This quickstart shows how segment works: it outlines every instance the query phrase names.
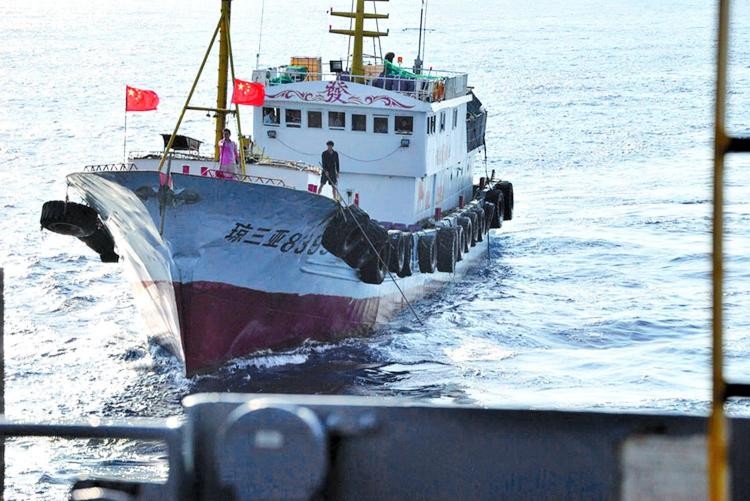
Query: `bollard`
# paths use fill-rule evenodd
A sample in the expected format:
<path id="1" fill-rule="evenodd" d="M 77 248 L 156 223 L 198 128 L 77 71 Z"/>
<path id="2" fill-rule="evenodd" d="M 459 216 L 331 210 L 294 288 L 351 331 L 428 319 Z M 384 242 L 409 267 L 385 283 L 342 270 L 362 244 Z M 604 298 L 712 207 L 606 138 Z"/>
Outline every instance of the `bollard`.
<path id="1" fill-rule="evenodd" d="M 459 208 L 462 209 L 463 209 L 465 204 L 464 195 L 459 195 Z M 484 179 L 483 177 L 482 179 Z"/>

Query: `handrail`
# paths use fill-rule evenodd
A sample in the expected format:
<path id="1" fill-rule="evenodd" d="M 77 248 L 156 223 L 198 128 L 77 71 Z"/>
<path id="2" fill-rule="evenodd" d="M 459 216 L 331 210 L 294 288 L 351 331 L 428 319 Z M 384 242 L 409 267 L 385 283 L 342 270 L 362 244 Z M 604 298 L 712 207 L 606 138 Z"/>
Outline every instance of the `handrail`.
<path id="1" fill-rule="evenodd" d="M 275 186 L 288 187 L 281 179 L 275 178 L 270 178 L 245 174 L 238 174 L 226 172 L 218 169 L 206 169 L 206 175 L 201 174 L 200 176 L 193 174 L 189 174 L 196 177 L 209 177 L 230 180 Z"/>
<path id="2" fill-rule="evenodd" d="M 84 172 L 94 172 L 117 171 L 129 171 L 138 170 L 137 166 L 133 163 L 126 164 L 122 163 L 111 163 L 109 164 L 85 165 L 83 169 Z"/>
<path id="3" fill-rule="evenodd" d="M 317 81 L 330 82 L 337 81 L 345 83 L 357 83 L 396 92 L 426 102 L 437 102 L 466 95 L 468 88 L 468 73 L 435 72 L 431 70 L 414 78 L 396 75 L 386 76 L 379 74 L 372 74 L 355 77 L 347 73 L 335 73 L 319 72 L 303 73 L 287 72 L 285 66 L 262 70 L 255 70 L 253 74 L 253 80 L 261 83 L 269 88 L 303 82 Z"/>

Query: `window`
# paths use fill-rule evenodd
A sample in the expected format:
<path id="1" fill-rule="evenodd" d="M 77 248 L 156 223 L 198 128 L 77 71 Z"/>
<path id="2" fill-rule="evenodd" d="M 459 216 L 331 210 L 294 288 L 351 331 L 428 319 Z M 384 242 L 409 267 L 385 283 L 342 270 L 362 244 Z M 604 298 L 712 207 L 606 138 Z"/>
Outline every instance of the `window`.
<path id="1" fill-rule="evenodd" d="M 376 133 L 383 133 L 388 134 L 388 116 L 375 116 L 374 118 L 373 131 Z"/>
<path id="2" fill-rule="evenodd" d="M 301 127 L 301 110 L 295 109 L 285 109 L 285 122 L 287 127 L 294 127 L 298 128 Z"/>
<path id="3" fill-rule="evenodd" d="M 412 134 L 413 130 L 413 117 L 409 116 L 395 116 L 395 132 L 399 134 Z"/>
<path id="4" fill-rule="evenodd" d="M 436 122 L 436 118 L 434 115 L 432 116 L 427 117 L 427 134 L 431 134 L 435 132 Z"/>
<path id="5" fill-rule="evenodd" d="M 458 110 L 457 108 L 453 110 L 453 128 L 455 128 L 457 127 L 458 119 Z"/>
<path id="6" fill-rule="evenodd" d="M 273 107 L 263 107 L 263 121 L 264 125 L 277 126 L 280 122 L 280 109 Z"/>
<path id="7" fill-rule="evenodd" d="M 318 111 L 307 111 L 308 128 L 322 128 L 322 112 Z"/>
<path id="8" fill-rule="evenodd" d="M 440 130 L 441 132 L 445 130 L 446 120 L 446 116 L 445 112 L 441 112 L 440 117 Z"/>
<path id="9" fill-rule="evenodd" d="M 345 112 L 328 112 L 328 124 L 329 128 L 336 128 L 338 129 L 345 128 Z"/>
<path id="10" fill-rule="evenodd" d="M 367 116 L 359 114 L 352 114 L 351 121 L 351 131 L 366 131 Z"/>

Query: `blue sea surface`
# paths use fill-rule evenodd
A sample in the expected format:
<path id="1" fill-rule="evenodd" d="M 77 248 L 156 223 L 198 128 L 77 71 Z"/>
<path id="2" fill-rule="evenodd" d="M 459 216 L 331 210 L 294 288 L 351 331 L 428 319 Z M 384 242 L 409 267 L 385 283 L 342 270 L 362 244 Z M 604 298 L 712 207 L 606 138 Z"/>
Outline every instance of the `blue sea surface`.
<path id="1" fill-rule="evenodd" d="M 39 421 L 179 416 L 183 396 L 202 391 L 312 393 L 402 397 L 424 402 L 481 406 L 707 414 L 710 395 L 710 266 L 713 105 L 716 2 L 698 0 L 558 1 L 429 0 L 425 59 L 428 67 L 463 71 L 489 111 L 486 163 L 478 161 L 476 177 L 492 170 L 515 185 L 515 218 L 491 236 L 489 257 L 471 273 L 414 305 L 423 325 L 407 310 L 369 337 L 332 344 L 309 344 L 284 353 L 264 353 L 232 362 L 214 374 L 186 379 L 176 361 L 149 341 L 120 265 L 104 264 L 80 242 L 38 229 L 41 203 L 66 196 L 64 176 L 86 165 L 122 161 L 125 84 L 156 90 L 162 99 L 158 111 L 129 115 L 127 150 L 159 150 L 162 132 L 171 131 L 219 16 L 219 1 L 30 1 L 0 3 L 0 264 L 6 273 L 6 412 L 10 418 Z M 109 440 L 23 439 L 8 442 L 6 493 L 8 499 L 65 499 L 72 478 L 81 474 L 158 478 L 166 476 L 165 449 L 159 444 Z M 750 160 L 731 156 L 727 164 L 726 362 L 729 379 L 750 381 Z M 324 61 L 346 56 L 347 39 L 327 33 L 329 24 L 345 28 L 325 10 L 349 8 L 348 0 L 264 2 L 261 64 L 287 64 L 291 56 L 323 56 Z M 736 1 L 732 38 L 728 129 L 741 134 L 750 128 L 750 1 Z M 238 77 L 250 77 L 258 47 L 262 0 L 234 1 L 232 31 Z M 377 7 L 391 13 L 382 45 L 410 62 L 416 55 L 420 2 L 395 0 Z M 211 142 L 214 124 L 201 113 L 188 114 L 182 132 Z M 193 102 L 211 106 L 215 90 L 216 62 L 212 56 Z M 747 403 L 732 403 L 730 413 L 749 415 Z"/>

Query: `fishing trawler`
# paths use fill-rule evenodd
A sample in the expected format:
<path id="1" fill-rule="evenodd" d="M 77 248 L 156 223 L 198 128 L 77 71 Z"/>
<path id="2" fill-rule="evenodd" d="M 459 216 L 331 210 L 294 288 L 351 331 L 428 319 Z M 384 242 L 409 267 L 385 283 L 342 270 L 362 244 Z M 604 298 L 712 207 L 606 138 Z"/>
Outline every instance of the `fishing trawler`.
<path id="1" fill-rule="evenodd" d="M 387 35 L 381 31 L 365 31 L 365 20 L 386 19 L 387 14 L 365 12 L 365 0 L 357 0 L 355 12 L 330 12 L 333 16 L 353 19 L 353 29 L 329 31 L 353 37 L 352 61 L 330 61 L 330 73 L 322 72 L 321 58 L 292 58 L 290 65 L 253 70 L 251 84 L 263 87 L 264 103 L 252 108 L 253 135 L 242 137 L 239 104 L 227 108 L 228 78 L 237 86 L 229 26 L 231 0 L 222 0 L 222 10 L 203 62 L 219 37 L 219 88 L 216 107 L 192 106 L 191 97 L 203 70 L 202 64 L 173 133 L 165 136 L 165 150 L 152 154 L 133 154 L 123 165 L 89 166 L 66 177 L 68 185 L 80 194 L 85 204 L 51 200 L 43 206 L 41 224 L 49 230 L 78 237 L 107 261 L 122 261 L 136 290 L 135 298 L 153 337 L 183 361 L 187 375 L 214 368 L 231 359 L 261 350 L 293 345 L 308 339 L 323 341 L 365 333 L 432 289 L 461 275 L 486 252 L 478 244 L 486 239 L 486 233 L 512 217 L 513 201 L 512 184 L 485 176 L 474 186 L 473 157 L 484 145 L 486 111 L 467 84 L 468 74 L 424 71 L 419 55 L 412 69 L 404 69 L 387 55 L 364 64 L 363 38 Z M 189 109 L 216 113 L 216 145 L 213 156 L 201 155 L 199 141 L 178 134 L 181 121 Z M 230 116 L 234 118 L 241 141 L 238 170 L 229 174 L 219 167 L 219 140 Z M 327 141 L 333 141 L 342 159 L 337 187 L 317 188 L 321 179 L 320 152 Z"/>

